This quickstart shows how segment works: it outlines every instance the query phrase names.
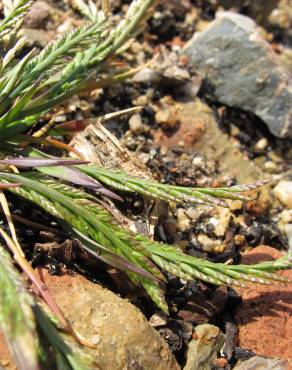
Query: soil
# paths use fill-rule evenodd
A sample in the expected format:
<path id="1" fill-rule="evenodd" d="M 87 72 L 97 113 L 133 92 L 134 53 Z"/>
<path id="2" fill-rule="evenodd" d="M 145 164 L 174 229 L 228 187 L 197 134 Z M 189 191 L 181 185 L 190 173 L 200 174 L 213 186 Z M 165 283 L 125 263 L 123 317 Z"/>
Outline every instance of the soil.
<path id="1" fill-rule="evenodd" d="M 188 62 L 179 55 L 181 49 L 194 33 L 204 29 L 214 18 L 217 11 L 230 7 L 230 2 L 205 0 L 164 1 L 157 7 L 154 17 L 148 22 L 147 29 L 132 45 L 125 58 L 131 64 L 144 63 L 154 55 L 160 53 L 167 62 L 160 83 L 147 79 L 142 82 L 130 81 L 107 88 L 95 94 L 86 94 L 72 99 L 55 113 L 60 122 L 100 116 L 136 105 L 145 105 L 139 113 L 142 124 L 138 131 L 130 128 L 128 115 L 107 121 L 104 125 L 129 150 L 135 153 L 149 170 L 154 178 L 164 183 L 188 186 L 220 186 L 246 182 L 263 178 L 272 178 L 271 185 L 253 195 L 254 201 L 243 203 L 233 202 L 227 215 L 219 209 L 208 207 L 178 207 L 171 205 L 168 214 L 155 230 L 155 239 L 179 245 L 186 253 L 219 262 L 245 263 L 247 258 L 244 252 L 249 251 L 251 256 L 262 250 L 257 246 L 268 245 L 268 254 L 274 256 L 281 252 L 287 252 L 289 245 L 281 224 L 289 211 L 274 197 L 271 189 L 279 179 L 292 180 L 292 162 L 291 139 L 276 139 L 258 118 L 249 113 L 212 102 L 198 77 L 192 73 Z M 219 327 L 226 335 L 224 353 L 213 368 L 232 369 L 239 359 L 248 359 L 256 354 L 291 360 L 291 288 L 254 288 L 242 291 L 229 288 L 216 287 L 195 281 L 184 285 L 178 278 L 168 275 L 167 298 L 171 314 L 159 325 L 152 325 L 166 342 L 182 368 L 186 362 L 187 347 L 196 325 L 210 323 Z M 36 207 L 20 202 L 11 202 L 12 211 L 18 215 L 45 226 L 39 229 L 27 227 L 17 222 L 17 232 L 27 257 L 34 267 L 45 267 L 54 277 L 52 281 L 65 273 L 78 273 L 120 295 L 129 298 L 149 322 L 157 315 L 161 314 L 143 291 L 131 292 L 132 286 L 117 283 L 116 271 L 110 271 L 105 264 L 91 260 L 80 248 L 78 243 L 69 239 L 50 216 L 46 215 Z M 45 3 L 27 21 L 27 28 L 40 31 L 31 43 L 40 47 L 43 41 L 51 38 L 61 29 L 69 29 L 82 22 L 80 16 L 68 6 L 67 2 L 49 1 L 49 5 Z M 292 45 L 290 25 L 285 18 L 281 24 L 275 24 L 267 17 L 259 21 L 263 27 L 262 31 L 279 54 L 283 54 L 287 47 Z M 145 218 L 143 199 L 137 195 L 127 196 L 127 208 L 121 210 L 127 217 L 135 221 Z M 248 1 L 238 1 L 236 6 L 231 6 L 233 10 L 257 19 L 258 14 Z M 0 366 L 11 368 L 9 354 L 0 335 Z M 196 81 L 197 92 L 186 90 L 179 73 L 188 75 L 187 80 Z M 115 14 L 123 12 L 129 1 L 115 0 L 113 4 Z M 156 116 L 162 110 L 171 111 L 168 115 L 168 123 Z M 174 65 L 179 67 L 181 71 L 171 74 L 164 72 Z M 262 314 L 255 320 L 254 314 L 260 309 Z M 57 233 L 48 231 L 47 227 L 57 229 Z M 51 115 L 46 115 L 44 122 L 50 121 Z M 258 145 L 264 139 L 264 145 Z M 260 301 L 259 307 L 254 303 Z"/>

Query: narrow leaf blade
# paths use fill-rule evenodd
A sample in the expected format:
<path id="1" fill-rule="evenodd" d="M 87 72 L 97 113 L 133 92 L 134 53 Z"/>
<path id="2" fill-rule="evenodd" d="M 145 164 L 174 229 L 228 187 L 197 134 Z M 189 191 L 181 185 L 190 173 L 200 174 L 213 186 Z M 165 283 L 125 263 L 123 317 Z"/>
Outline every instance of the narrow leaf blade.
<path id="1" fill-rule="evenodd" d="M 39 168 L 37 167 L 59 166 L 65 166 L 63 165 L 70 166 L 80 164 L 85 164 L 89 161 L 73 160 L 64 159 L 52 158 L 9 158 L 11 159 L 0 160 L 0 164 L 7 165 L 13 165 L 17 167 L 24 168 L 28 168 L 32 167 Z"/>
<path id="2" fill-rule="evenodd" d="M 32 310 L 33 302 L 32 298 L 26 290 L 19 275 L 13 266 L 9 255 L 1 245 L 0 248 L 0 325 L 6 340 L 10 347 L 14 358 L 19 370 L 25 370 L 29 369 L 34 370 L 39 370 L 37 350 L 38 345 L 34 317 Z"/>
<path id="3" fill-rule="evenodd" d="M 111 198 L 115 199 L 119 201 L 123 201 L 123 199 L 111 191 L 105 188 L 98 182 L 89 176 L 82 172 L 77 169 L 78 168 L 64 166 L 62 167 L 57 167 L 51 166 L 53 167 L 45 167 L 39 168 L 39 171 L 45 174 L 64 180 L 71 182 L 77 185 L 82 186 L 86 188 L 94 190 L 99 193 Z"/>

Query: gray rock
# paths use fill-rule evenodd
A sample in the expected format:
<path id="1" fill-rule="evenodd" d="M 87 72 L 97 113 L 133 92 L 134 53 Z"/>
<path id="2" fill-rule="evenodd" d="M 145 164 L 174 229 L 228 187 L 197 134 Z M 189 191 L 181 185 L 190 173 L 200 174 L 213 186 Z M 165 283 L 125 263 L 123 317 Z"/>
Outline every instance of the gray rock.
<path id="1" fill-rule="evenodd" d="M 257 356 L 246 361 L 238 363 L 235 367 L 234 370 L 286 370 L 288 369 L 287 364 L 285 361 L 277 359 L 269 359 Z"/>
<path id="2" fill-rule="evenodd" d="M 216 326 L 208 324 L 204 324 L 202 325 L 198 325 L 195 329 L 194 335 L 195 339 L 194 339 L 189 343 L 187 355 L 187 361 L 184 370 L 210 370 L 214 364 L 214 362 L 217 358 L 217 354 L 223 346 L 225 339 L 225 335 Z"/>
<path id="3" fill-rule="evenodd" d="M 210 89 L 213 99 L 230 106 L 239 108 L 253 113 L 264 121 L 275 136 L 282 137 L 292 136 L 292 113 L 291 109 L 292 103 L 291 75 L 281 64 L 281 60 L 268 43 L 259 35 L 255 22 L 248 17 L 229 12 L 218 13 L 216 20 L 212 22 L 208 28 L 201 33 L 196 34 L 184 49 L 183 53 L 189 56 L 195 71 L 203 76 Z"/>

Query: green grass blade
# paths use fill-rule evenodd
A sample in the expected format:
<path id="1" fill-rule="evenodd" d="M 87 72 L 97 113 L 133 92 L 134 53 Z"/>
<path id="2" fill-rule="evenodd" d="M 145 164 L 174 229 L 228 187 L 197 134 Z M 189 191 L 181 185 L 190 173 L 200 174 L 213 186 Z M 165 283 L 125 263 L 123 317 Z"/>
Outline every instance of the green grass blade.
<path id="1" fill-rule="evenodd" d="M 100 167 L 93 165 L 85 166 L 81 165 L 77 167 L 85 173 L 117 190 L 137 192 L 143 196 L 161 200 L 171 201 L 180 204 L 187 204 L 200 203 L 226 207 L 228 205 L 221 199 L 239 199 L 243 200 L 246 199 L 244 196 L 234 193 L 233 189 L 229 192 L 228 188 L 192 188 L 163 184 L 150 180 L 142 179 L 135 177 L 129 175 L 120 170 L 111 169 Z M 235 188 L 239 191 L 246 191 L 248 187 L 248 184 Z M 256 186 L 262 186 L 263 182 L 252 183 L 249 188 L 256 188 Z"/>
<path id="2" fill-rule="evenodd" d="M 38 360 L 38 342 L 34 317 L 32 309 L 33 304 L 33 300 L 27 291 L 22 280 L 13 265 L 10 256 L 0 244 L 0 326 L 6 340 L 12 352 L 14 358 L 19 370 L 26 370 L 28 369 L 35 370 L 39 369 Z"/>
<path id="3" fill-rule="evenodd" d="M 35 304 L 34 311 L 36 316 L 37 322 L 40 327 L 42 331 L 43 335 L 45 335 L 52 347 L 56 356 L 58 370 L 66 368 L 73 370 L 88 370 L 92 369 L 93 361 L 92 357 L 87 353 L 86 354 L 85 349 L 80 347 L 75 344 L 75 349 L 71 342 L 69 346 L 65 340 L 65 336 L 61 335 L 58 330 L 43 309 L 39 306 Z"/>
<path id="4" fill-rule="evenodd" d="M 13 30 L 16 26 L 16 25 L 20 23 L 26 14 L 29 10 L 34 1 L 35 0 L 19 0 L 14 8 L 8 15 L 0 24 L 0 38 L 1 38 Z"/>

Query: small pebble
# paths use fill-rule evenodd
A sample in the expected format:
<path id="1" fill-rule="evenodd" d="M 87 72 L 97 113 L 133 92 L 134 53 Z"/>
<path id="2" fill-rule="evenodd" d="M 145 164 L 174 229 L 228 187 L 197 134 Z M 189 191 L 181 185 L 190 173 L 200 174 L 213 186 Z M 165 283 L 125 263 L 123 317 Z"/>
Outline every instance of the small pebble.
<path id="1" fill-rule="evenodd" d="M 241 210 L 243 206 L 243 202 L 240 200 L 236 200 L 232 202 L 231 202 L 229 207 L 231 211 L 234 211 Z"/>
<path id="2" fill-rule="evenodd" d="M 264 163 L 264 171 L 268 173 L 277 173 L 278 171 L 278 167 L 276 163 L 272 161 L 268 161 Z"/>
<path id="3" fill-rule="evenodd" d="M 192 166 L 193 165 L 197 167 L 202 168 L 205 166 L 205 162 L 203 158 L 198 156 L 199 157 L 195 157 L 192 162 Z"/>
<path id="4" fill-rule="evenodd" d="M 203 212 L 201 211 L 203 210 L 198 207 L 190 207 L 192 208 L 188 208 L 186 211 L 187 216 L 194 222 L 195 222 L 201 217 Z"/>
<path id="5" fill-rule="evenodd" d="M 139 96 L 136 100 L 136 105 L 140 106 L 144 106 L 147 105 L 148 101 L 148 99 L 147 95 L 143 95 Z"/>
<path id="6" fill-rule="evenodd" d="M 133 44 L 131 46 L 131 50 L 136 54 L 143 50 L 143 45 L 141 43 L 137 42 L 133 42 Z"/>
<path id="7" fill-rule="evenodd" d="M 155 118 L 156 122 L 166 128 L 172 128 L 176 125 L 178 120 L 177 117 L 177 113 L 175 108 L 171 107 L 168 108 L 160 110 L 156 113 Z"/>
<path id="8" fill-rule="evenodd" d="M 181 148 L 185 147 L 185 142 L 183 140 L 179 140 L 181 141 L 178 141 L 178 146 L 183 147 Z"/>
<path id="9" fill-rule="evenodd" d="M 147 153 L 140 153 L 139 155 L 139 159 L 145 164 L 147 164 L 150 159 L 151 161 L 151 156 Z"/>
<path id="10" fill-rule="evenodd" d="M 139 114 L 134 114 L 129 120 L 129 126 L 131 131 L 135 134 L 141 134 L 145 132 L 145 128 L 143 124 L 141 115 Z"/>
<path id="11" fill-rule="evenodd" d="M 166 156 L 166 155 L 168 152 L 168 148 L 163 146 L 160 148 L 160 152 L 162 156 Z"/>
<path id="12" fill-rule="evenodd" d="M 67 120 L 67 116 L 65 115 L 59 115 L 55 117 L 55 121 L 56 123 L 65 122 Z"/>
<path id="13" fill-rule="evenodd" d="M 177 224 L 178 230 L 182 231 L 183 232 L 189 229 L 190 229 L 190 220 L 187 216 L 184 209 L 180 208 L 179 208 L 177 212 Z"/>
<path id="14" fill-rule="evenodd" d="M 239 135 L 240 133 L 240 129 L 236 126 L 233 124 L 231 124 L 231 136 L 235 137 Z"/>
<path id="15" fill-rule="evenodd" d="M 268 140 L 266 138 L 262 138 L 255 144 L 254 148 L 255 150 L 261 152 L 265 150 L 267 148 L 268 144 Z"/>
<path id="16" fill-rule="evenodd" d="M 283 205 L 290 209 L 292 208 L 292 181 L 286 181 L 282 180 L 284 181 L 280 181 L 273 190 L 275 195 Z"/>
<path id="17" fill-rule="evenodd" d="M 245 244 L 245 236 L 240 234 L 236 234 L 238 235 L 235 235 L 234 239 L 234 243 L 238 246 L 241 246 Z"/>
<path id="18" fill-rule="evenodd" d="M 278 163 L 282 163 L 283 161 L 283 159 L 274 151 L 270 151 L 268 154 L 268 156 L 273 162 Z"/>
<path id="19" fill-rule="evenodd" d="M 190 79 L 190 76 L 189 72 L 185 69 L 181 68 L 176 65 L 172 65 L 174 66 L 171 66 L 164 71 L 164 76 L 169 78 L 178 80 L 183 81 Z M 179 47 L 178 51 L 180 49 Z"/>
<path id="20" fill-rule="evenodd" d="M 164 326 L 168 323 L 167 322 L 166 318 L 158 314 L 153 314 L 150 319 L 149 322 L 152 327 L 155 327 Z"/>
<path id="21" fill-rule="evenodd" d="M 160 79 L 160 77 L 158 73 L 153 70 L 149 68 L 144 68 L 144 69 L 140 71 L 133 77 L 133 81 L 135 82 L 144 83 L 154 83 L 159 81 Z"/>
<path id="22" fill-rule="evenodd" d="M 231 214 L 229 209 L 222 209 L 220 212 L 219 218 L 215 217 L 212 217 L 208 222 L 214 226 L 214 232 L 216 236 L 220 237 L 224 236 L 226 232 L 231 218 Z"/>
<path id="23" fill-rule="evenodd" d="M 220 247 L 219 242 L 216 240 L 210 239 L 207 235 L 203 234 L 199 234 L 197 238 L 197 239 L 200 243 L 202 245 L 202 249 L 204 252 L 215 253 L 213 252 L 217 253 L 222 251 Z"/>

